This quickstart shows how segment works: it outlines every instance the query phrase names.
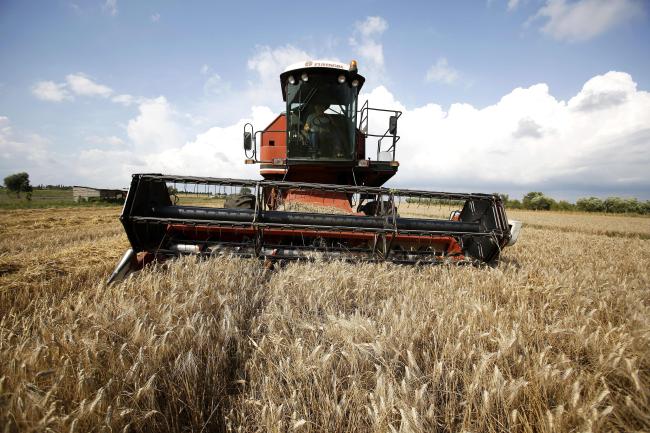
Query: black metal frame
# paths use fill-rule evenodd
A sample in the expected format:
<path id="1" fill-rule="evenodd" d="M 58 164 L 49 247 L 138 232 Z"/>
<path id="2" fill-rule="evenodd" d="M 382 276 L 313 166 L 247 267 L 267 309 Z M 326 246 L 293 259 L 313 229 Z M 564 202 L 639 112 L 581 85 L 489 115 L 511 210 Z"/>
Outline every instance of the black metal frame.
<path id="1" fill-rule="evenodd" d="M 395 161 L 396 145 L 401 137 L 396 134 L 396 129 L 392 134 L 390 131 L 390 126 L 382 135 L 368 133 L 369 123 L 369 117 L 370 111 L 384 112 L 393 114 L 397 121 L 401 116 L 403 112 L 396 110 L 383 109 L 377 108 L 373 108 L 369 106 L 369 102 L 367 99 L 359 111 L 359 122 L 358 129 L 363 133 L 365 137 L 372 137 L 379 138 L 377 142 L 377 160 L 379 160 L 379 155 L 381 151 L 381 144 L 384 139 L 388 137 L 393 138 L 389 148 L 384 151 L 388 152 L 392 152 L 392 160 Z"/>
<path id="2" fill-rule="evenodd" d="M 403 250 L 394 241 L 403 234 L 434 240 L 443 237 L 453 237 L 463 249 L 465 255 L 478 262 L 495 263 L 510 236 L 509 226 L 501 200 L 498 196 L 489 194 L 471 194 L 395 189 L 372 187 L 260 180 L 248 180 L 152 174 L 135 174 L 120 218 L 135 252 L 146 251 L 154 254 L 175 255 L 180 253 L 170 248 L 167 227 L 171 225 L 179 225 L 189 230 L 200 227 L 227 228 L 235 227 L 252 229 L 256 234 L 249 242 L 214 239 L 209 242 L 175 238 L 174 242 L 185 244 L 202 244 L 201 254 L 219 253 L 224 246 L 230 253 L 261 257 L 285 255 L 289 258 L 309 258 L 304 250 L 324 252 L 331 258 L 374 260 L 388 260 L 400 262 L 439 262 L 443 258 L 440 252 Z M 375 215 L 367 216 L 301 212 L 287 212 L 269 208 L 265 195 L 270 189 L 311 191 L 342 193 L 360 200 L 375 199 L 378 204 Z M 230 209 L 195 206 L 176 206 L 169 200 L 168 185 L 193 185 L 196 191 L 205 186 L 241 188 L 246 187 L 254 192 L 254 209 Z M 421 218 L 404 218 L 397 215 L 396 197 L 408 197 L 420 200 L 464 201 L 459 221 Z M 374 235 L 374 242 L 366 248 L 351 247 L 343 242 L 330 242 L 325 245 L 315 245 L 312 237 L 279 245 L 270 244 L 264 241 L 265 231 L 275 228 L 305 233 L 317 232 L 335 237 L 341 233 L 368 233 Z"/>

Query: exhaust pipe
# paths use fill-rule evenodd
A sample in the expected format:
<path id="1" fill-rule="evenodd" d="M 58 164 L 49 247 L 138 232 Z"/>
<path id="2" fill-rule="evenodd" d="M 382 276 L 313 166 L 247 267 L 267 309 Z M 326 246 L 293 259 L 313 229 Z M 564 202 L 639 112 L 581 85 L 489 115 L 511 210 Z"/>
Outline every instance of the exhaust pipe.
<path id="1" fill-rule="evenodd" d="M 132 270 L 135 259 L 135 253 L 133 249 L 129 248 L 124 254 L 111 275 L 107 280 L 107 284 L 111 284 L 114 282 L 118 282 L 124 279 L 125 276 Z"/>

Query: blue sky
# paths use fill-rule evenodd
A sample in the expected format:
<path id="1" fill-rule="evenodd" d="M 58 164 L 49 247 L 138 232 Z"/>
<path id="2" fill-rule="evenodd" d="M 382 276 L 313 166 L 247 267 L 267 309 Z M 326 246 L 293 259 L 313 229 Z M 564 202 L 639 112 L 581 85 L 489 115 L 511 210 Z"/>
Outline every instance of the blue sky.
<path id="1" fill-rule="evenodd" d="M 170 171 L 186 174 L 255 176 L 243 163 L 240 150 L 241 122 L 252 119 L 260 129 L 282 106 L 277 73 L 291 62 L 308 58 L 358 60 L 367 80 L 365 91 L 371 102 L 397 105 L 406 112 L 399 130 L 404 133 L 402 172 L 393 180 L 397 185 L 452 189 L 462 187 L 478 191 L 498 189 L 515 194 L 538 188 L 568 199 L 587 194 L 650 196 L 647 153 L 650 148 L 650 111 L 647 92 L 650 88 L 650 3 L 643 0 L 508 0 L 441 2 L 384 2 L 365 0 L 328 5 L 318 2 L 280 6 L 277 2 L 72 1 L 0 2 L 0 176 L 26 169 L 34 182 L 126 186 L 129 171 Z M 420 152 L 438 157 L 427 165 L 414 156 Z M 452 180 L 453 173 L 464 173 L 462 182 Z M 557 153 L 557 158 L 539 158 L 540 154 Z M 468 137 L 466 129 L 483 132 Z"/>

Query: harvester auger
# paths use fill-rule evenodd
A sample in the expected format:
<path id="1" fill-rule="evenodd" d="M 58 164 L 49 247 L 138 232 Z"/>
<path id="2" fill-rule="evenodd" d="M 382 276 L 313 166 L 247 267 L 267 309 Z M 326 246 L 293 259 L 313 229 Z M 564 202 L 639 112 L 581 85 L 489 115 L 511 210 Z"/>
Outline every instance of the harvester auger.
<path id="1" fill-rule="evenodd" d="M 357 106 L 357 98 L 364 81 L 354 60 L 350 65 L 325 61 L 309 61 L 290 66 L 280 77 L 286 110 L 262 131 L 255 132 L 249 123 L 244 128 L 244 147 L 247 164 L 259 163 L 263 180 L 252 180 L 143 174 L 134 175 L 120 218 L 131 245 L 108 281 L 114 281 L 150 262 L 188 254 L 207 256 L 224 254 L 275 260 L 308 259 L 315 258 L 423 264 L 454 263 L 497 264 L 503 247 L 515 243 L 521 223 L 509 221 L 499 195 L 454 193 L 383 188 L 383 184 L 397 172 L 399 164 L 395 159 L 399 111 Z M 369 133 L 370 112 L 387 117 L 389 126 L 383 134 Z M 366 156 L 366 141 L 377 139 L 375 159 Z"/>

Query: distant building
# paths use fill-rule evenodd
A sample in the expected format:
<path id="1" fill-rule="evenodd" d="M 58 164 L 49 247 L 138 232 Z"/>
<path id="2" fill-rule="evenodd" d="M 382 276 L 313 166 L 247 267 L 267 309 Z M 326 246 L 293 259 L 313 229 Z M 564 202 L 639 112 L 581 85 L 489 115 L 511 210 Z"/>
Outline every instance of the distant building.
<path id="1" fill-rule="evenodd" d="M 100 201 L 122 201 L 126 198 L 127 190 L 125 189 L 104 189 L 81 186 L 73 186 L 73 199 L 75 202 L 84 201 L 91 201 L 95 200 Z"/>

